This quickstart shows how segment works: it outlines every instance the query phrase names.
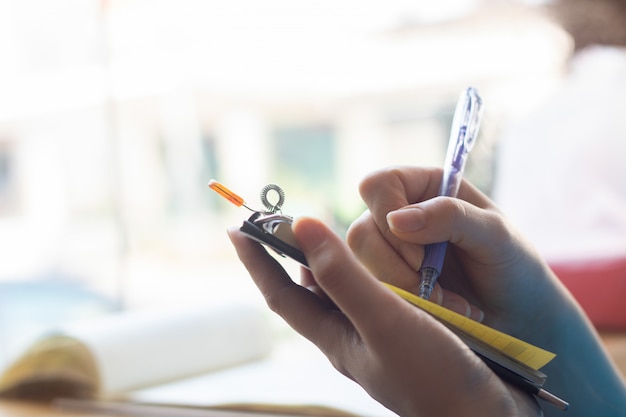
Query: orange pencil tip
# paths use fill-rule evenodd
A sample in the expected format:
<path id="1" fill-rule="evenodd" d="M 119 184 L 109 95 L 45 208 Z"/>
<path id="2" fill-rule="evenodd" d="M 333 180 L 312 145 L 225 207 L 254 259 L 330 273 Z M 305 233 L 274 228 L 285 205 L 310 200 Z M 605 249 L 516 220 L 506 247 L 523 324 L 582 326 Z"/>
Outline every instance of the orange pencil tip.
<path id="1" fill-rule="evenodd" d="M 211 179 L 208 184 L 208 187 L 213 190 L 226 199 L 235 205 L 239 207 L 244 205 L 244 200 L 239 196 L 223 185 L 217 181 L 213 179 Z"/>

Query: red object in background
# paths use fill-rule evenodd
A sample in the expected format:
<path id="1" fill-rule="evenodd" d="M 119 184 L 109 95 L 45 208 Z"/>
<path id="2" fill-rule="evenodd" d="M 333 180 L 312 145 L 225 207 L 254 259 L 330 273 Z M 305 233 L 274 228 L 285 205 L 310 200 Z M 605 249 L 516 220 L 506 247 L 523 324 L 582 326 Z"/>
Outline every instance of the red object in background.
<path id="1" fill-rule="evenodd" d="M 626 330 L 626 257 L 601 259 L 577 261 L 568 261 L 550 262 L 550 266 L 559 278 L 575 297 L 587 314 L 596 328 L 604 330 Z"/>

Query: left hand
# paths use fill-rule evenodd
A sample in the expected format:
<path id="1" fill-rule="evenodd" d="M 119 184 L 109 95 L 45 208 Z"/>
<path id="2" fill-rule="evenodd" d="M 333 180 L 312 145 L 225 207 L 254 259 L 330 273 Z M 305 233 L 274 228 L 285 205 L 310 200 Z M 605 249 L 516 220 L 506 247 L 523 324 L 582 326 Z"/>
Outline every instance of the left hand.
<path id="1" fill-rule="evenodd" d="M 411 305 L 386 288 L 358 261 L 344 242 L 319 221 L 305 218 L 294 222 L 293 229 L 297 240 L 309 263 L 311 271 L 303 269 L 303 280 L 315 284 L 326 299 L 293 282 L 277 261 L 267 254 L 263 248 L 236 230 L 229 231 L 229 235 L 241 259 L 272 310 L 278 314 L 292 327 L 319 347 L 338 370 L 361 385 L 372 397 L 403 417 L 414 416 L 480 416 L 541 415 L 534 398 L 503 383 L 475 354 L 444 326 L 425 312 Z"/>

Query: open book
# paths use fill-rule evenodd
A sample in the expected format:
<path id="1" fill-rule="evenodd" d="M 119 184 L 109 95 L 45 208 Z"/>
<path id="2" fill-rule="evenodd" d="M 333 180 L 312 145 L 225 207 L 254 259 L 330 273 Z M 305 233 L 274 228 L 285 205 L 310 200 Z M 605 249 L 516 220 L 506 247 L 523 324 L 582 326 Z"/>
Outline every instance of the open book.
<path id="1" fill-rule="evenodd" d="M 35 343 L 6 369 L 0 379 L 0 396 L 5 397 L 44 400 L 60 397 L 85 398 L 114 397 L 132 390 L 189 377 L 262 358 L 268 354 L 273 346 L 267 318 L 258 307 L 240 304 L 181 310 L 120 313 L 65 326 L 45 336 Z"/>
<path id="2" fill-rule="evenodd" d="M 272 414 L 310 415 L 333 417 L 389 417 L 395 415 L 373 399 L 359 386 L 336 371 L 324 355 L 312 344 L 298 335 L 280 321 L 275 321 L 265 305 L 253 305 L 249 303 L 186 310 L 121 313 L 100 319 L 92 319 L 66 326 L 40 339 L 10 365 L 0 377 L 0 398 L 51 401 L 63 408 L 86 411 L 95 414 L 181 416 L 190 414 L 215 417 Z"/>

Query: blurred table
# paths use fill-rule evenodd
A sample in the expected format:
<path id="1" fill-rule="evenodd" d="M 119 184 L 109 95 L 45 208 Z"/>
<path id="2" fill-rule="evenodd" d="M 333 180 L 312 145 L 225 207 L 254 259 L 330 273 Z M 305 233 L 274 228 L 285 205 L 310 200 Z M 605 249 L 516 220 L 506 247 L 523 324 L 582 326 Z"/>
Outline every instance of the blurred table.
<path id="1" fill-rule="evenodd" d="M 0 403 L 0 415 L 14 417 L 83 417 L 92 417 L 93 415 L 86 414 L 70 413 L 55 409 L 49 406 L 42 404 L 10 401 L 2 400 Z"/>
<path id="2" fill-rule="evenodd" d="M 25 417 L 98 417 L 106 416 L 113 417 L 251 417 L 353 417 L 357 415 L 332 408 L 304 405 L 299 407 L 289 406 L 280 406 L 259 404 L 251 406 L 236 404 L 219 407 L 202 407 L 167 405 L 155 405 L 132 403 L 128 402 L 65 400 L 58 406 L 50 404 L 10 401 L 1 400 L 0 405 L 0 416 Z"/>
<path id="3" fill-rule="evenodd" d="M 28 403 L 8 401 L 0 401 L 0 416 L 24 417 L 99 417 L 106 414 L 94 411 L 64 411 L 44 404 Z M 615 361 L 622 373 L 626 377 L 626 331 L 621 332 L 601 332 L 600 334 L 608 352 Z M 227 416 L 236 417 L 250 417 L 250 413 L 242 412 L 227 412 L 213 411 L 214 417 L 223 417 Z M 107 416 L 111 417 L 115 417 L 115 414 L 108 413 Z M 269 414 L 259 413 L 258 416 L 267 416 Z M 144 417 L 150 414 L 143 414 Z M 184 413 L 179 416 L 184 417 Z M 119 414 L 118 417 L 123 417 Z"/>
<path id="4" fill-rule="evenodd" d="M 70 409 L 64 410 L 51 405 L 34 403 L 9 401 L 0 401 L 0 416 L 21 417 L 98 417 L 106 416 L 111 417 L 127 417 L 131 416 L 142 417 L 252 417 L 279 417 L 278 414 L 271 414 L 259 412 L 252 412 L 228 410 L 204 410 L 189 408 L 177 407 L 173 408 L 161 407 L 139 406 L 133 410 L 132 409 L 122 412 L 116 412 L 109 408 L 97 409 L 86 411 Z M 87 409 L 92 405 L 86 404 Z"/>

